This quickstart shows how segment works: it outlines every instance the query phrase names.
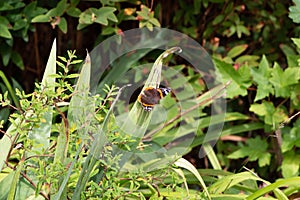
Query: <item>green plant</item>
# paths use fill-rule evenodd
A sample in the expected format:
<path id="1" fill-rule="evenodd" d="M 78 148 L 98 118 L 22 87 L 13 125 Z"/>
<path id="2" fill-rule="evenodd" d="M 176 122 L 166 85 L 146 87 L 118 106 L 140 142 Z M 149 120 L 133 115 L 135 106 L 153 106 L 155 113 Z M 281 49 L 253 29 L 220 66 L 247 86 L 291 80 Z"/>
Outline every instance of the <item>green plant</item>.
<path id="1" fill-rule="evenodd" d="M 41 84 L 36 84 L 36 89 L 33 93 L 27 94 L 17 89 L 16 93 L 20 99 L 20 108 L 15 108 L 10 103 L 7 97 L 7 93 L 1 97 L 1 105 L 13 107 L 17 110 L 10 117 L 11 125 L 0 142 L 6 151 L 1 154 L 1 163 L 2 177 L 0 187 L 3 191 L 1 194 L 0 199 L 19 199 L 32 197 L 61 199 L 70 198 L 76 199 L 81 198 L 101 198 L 105 199 L 130 197 L 137 198 L 155 197 L 161 194 L 171 197 L 179 193 L 170 193 L 171 189 L 177 191 L 184 197 L 189 190 L 181 190 L 179 185 L 184 182 L 187 189 L 187 183 L 179 178 L 184 176 L 183 172 L 175 166 L 186 168 L 196 175 L 209 196 L 203 181 L 195 168 L 185 160 L 174 157 L 163 159 L 150 159 L 146 163 L 138 165 L 137 169 L 131 169 L 130 165 L 125 167 L 129 172 L 120 172 L 119 162 L 126 155 L 119 153 L 120 149 L 127 149 L 128 153 L 137 151 L 141 137 L 137 138 L 128 137 L 121 131 L 120 127 L 116 126 L 112 111 L 121 92 L 118 88 L 106 86 L 105 91 L 106 96 L 102 97 L 98 95 L 93 96 L 89 95 L 90 63 L 89 55 L 85 61 L 80 74 L 69 74 L 69 69 L 71 65 L 77 64 L 82 61 L 76 59 L 75 52 L 69 51 L 68 58 L 59 57 L 60 61 L 56 61 L 56 47 L 54 42 L 50 55 L 44 77 Z M 160 56 L 154 66 L 155 70 L 162 65 L 162 58 L 174 51 L 171 49 Z M 161 162 L 161 168 L 148 172 L 144 170 Z M 145 114 L 141 106 L 136 104 L 132 111 L 140 110 L 138 115 Z M 70 84 L 69 80 L 78 77 L 75 88 Z M 195 191 L 188 194 L 195 197 L 201 195 Z M 56 73 L 56 63 L 62 69 Z M 160 178 L 162 172 L 168 181 Z M 111 108 L 107 107 L 107 102 L 112 102 Z M 57 117 L 61 118 L 61 122 L 54 121 Z M 19 148 L 13 149 L 16 144 L 20 144 Z M 158 186 L 166 189 L 157 189 Z M 129 115 L 136 117 L 133 113 Z M 111 98 L 116 95 L 116 99 Z"/>

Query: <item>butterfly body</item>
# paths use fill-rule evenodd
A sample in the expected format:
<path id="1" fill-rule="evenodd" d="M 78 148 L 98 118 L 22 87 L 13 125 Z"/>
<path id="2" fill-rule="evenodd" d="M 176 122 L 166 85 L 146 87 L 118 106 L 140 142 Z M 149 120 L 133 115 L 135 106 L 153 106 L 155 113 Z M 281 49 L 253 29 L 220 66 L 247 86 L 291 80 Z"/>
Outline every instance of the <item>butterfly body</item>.
<path id="1" fill-rule="evenodd" d="M 138 96 L 138 100 L 143 107 L 145 111 L 152 111 L 155 105 L 159 103 L 159 101 L 169 93 L 170 93 L 171 89 L 169 88 L 158 88 L 148 87 L 144 89 L 142 93 Z"/>

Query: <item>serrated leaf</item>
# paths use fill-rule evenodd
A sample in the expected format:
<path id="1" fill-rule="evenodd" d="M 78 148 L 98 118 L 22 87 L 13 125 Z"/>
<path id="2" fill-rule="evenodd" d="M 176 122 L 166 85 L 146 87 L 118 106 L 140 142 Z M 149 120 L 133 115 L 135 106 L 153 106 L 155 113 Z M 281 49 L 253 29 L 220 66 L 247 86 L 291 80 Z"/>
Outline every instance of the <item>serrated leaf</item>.
<path id="1" fill-rule="evenodd" d="M 249 109 L 251 111 L 257 114 L 257 115 L 265 117 L 265 120 L 264 120 L 266 124 L 273 125 L 273 123 L 272 116 L 275 111 L 275 107 L 274 107 L 273 103 L 264 101 L 260 104 L 252 104 Z"/>
<path id="2" fill-rule="evenodd" d="M 271 76 L 270 81 L 273 85 L 275 89 L 275 96 L 278 97 L 289 97 L 291 93 L 290 88 L 286 86 L 288 86 L 299 83 L 298 82 L 300 77 L 299 75 L 300 71 L 298 67 L 292 68 L 287 68 L 284 72 L 283 69 L 276 63 L 275 63 L 271 75 L 272 73 L 272 78 Z"/>
<path id="3" fill-rule="evenodd" d="M 254 102 L 255 100 L 255 102 L 268 96 L 274 93 L 274 90 L 272 86 L 269 81 L 269 79 L 271 75 L 271 70 L 269 66 L 268 62 L 264 54 L 258 68 L 251 68 L 251 72 L 253 79 L 257 84 L 257 92 Z"/>
<path id="4" fill-rule="evenodd" d="M 256 138 L 251 138 L 246 141 L 246 145 L 234 152 L 229 155 L 228 154 L 228 158 L 234 159 L 245 158 L 243 157 L 248 157 L 249 161 L 254 161 L 258 160 L 259 162 L 259 166 L 262 167 L 265 165 L 270 163 L 270 160 L 271 156 L 266 152 L 268 147 L 268 143 L 264 140 L 263 140 L 259 137 L 254 137 Z"/>
<path id="5" fill-rule="evenodd" d="M 215 63 L 218 71 L 219 73 L 218 75 L 224 84 L 225 84 L 229 81 L 231 81 L 230 85 L 227 88 L 227 97 L 230 98 L 240 95 L 243 96 L 247 95 L 247 89 L 251 84 L 248 80 L 244 80 L 240 75 L 233 67 L 232 65 L 222 61 L 218 60 L 214 60 Z"/>
<path id="6" fill-rule="evenodd" d="M 281 151 L 284 153 L 288 151 L 292 150 L 292 148 L 296 147 L 300 147 L 300 119 L 299 119 L 293 124 L 293 128 L 291 129 L 289 128 L 283 129 L 283 138 L 282 142 Z"/>
<path id="7" fill-rule="evenodd" d="M 269 153 L 264 153 L 266 154 L 262 154 L 259 158 L 258 163 L 260 167 L 266 166 L 270 164 L 271 158 L 271 154 Z"/>
<path id="8" fill-rule="evenodd" d="M 78 27 L 79 25 L 82 26 L 86 26 L 88 24 L 92 24 L 95 20 L 95 13 L 96 9 L 94 8 L 90 8 L 86 10 L 79 15 L 79 23 Z"/>
<path id="9" fill-rule="evenodd" d="M 294 151 L 290 151 L 288 152 L 287 152 L 283 155 L 284 157 L 281 167 L 283 177 L 286 178 L 297 176 L 299 175 L 300 157 L 300 155 L 296 154 Z"/>
<path id="10" fill-rule="evenodd" d="M 288 117 L 285 110 L 284 110 L 280 107 L 275 108 L 272 102 L 263 101 L 261 104 L 252 104 L 249 109 L 251 111 L 255 113 L 260 116 L 264 117 L 264 122 L 269 125 L 274 125 L 274 123 L 277 124 L 286 120 Z"/>
<path id="11" fill-rule="evenodd" d="M 96 16 L 96 18 L 95 22 L 99 23 L 103 25 L 108 25 L 108 20 L 115 22 L 118 22 L 118 20 L 115 14 L 114 13 L 116 10 L 116 8 L 112 7 L 102 7 L 95 12 Z"/>

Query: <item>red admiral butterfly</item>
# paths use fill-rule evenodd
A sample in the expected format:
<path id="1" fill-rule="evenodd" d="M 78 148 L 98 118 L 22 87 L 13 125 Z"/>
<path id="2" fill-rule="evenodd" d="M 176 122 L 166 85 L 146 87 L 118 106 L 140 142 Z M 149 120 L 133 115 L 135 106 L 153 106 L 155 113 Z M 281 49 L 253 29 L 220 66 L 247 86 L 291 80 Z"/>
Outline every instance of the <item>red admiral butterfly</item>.
<path id="1" fill-rule="evenodd" d="M 158 88 L 148 87 L 143 90 L 143 93 L 138 96 L 138 100 L 141 104 L 143 107 L 145 111 L 152 111 L 154 107 L 154 105 L 159 103 L 160 99 L 161 99 L 167 95 L 171 90 L 170 88 Z"/>

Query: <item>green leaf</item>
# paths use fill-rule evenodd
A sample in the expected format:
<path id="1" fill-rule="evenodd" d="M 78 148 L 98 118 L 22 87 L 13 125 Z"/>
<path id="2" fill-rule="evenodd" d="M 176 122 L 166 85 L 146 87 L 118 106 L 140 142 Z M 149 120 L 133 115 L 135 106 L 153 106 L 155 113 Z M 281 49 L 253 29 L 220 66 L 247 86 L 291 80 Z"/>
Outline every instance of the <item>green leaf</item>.
<path id="1" fill-rule="evenodd" d="M 84 124 L 81 123 L 86 123 L 85 121 L 81 121 L 83 117 L 87 118 L 84 120 L 89 120 L 88 116 L 92 117 L 91 115 L 93 112 L 94 107 L 92 103 L 90 102 L 88 98 L 90 87 L 91 65 L 90 57 L 87 53 L 86 59 L 83 65 L 80 73 L 76 85 L 74 92 L 75 95 L 72 97 L 68 111 L 68 115 L 70 118 L 69 122 L 72 123 L 77 124 L 75 125 L 79 127 Z"/>
<path id="2" fill-rule="evenodd" d="M 62 32 L 66 34 L 67 32 L 67 22 L 65 18 L 63 17 L 61 17 L 60 20 L 59 24 L 58 25 L 58 26 Z"/>
<path id="3" fill-rule="evenodd" d="M 234 152 L 229 155 L 228 154 L 228 158 L 233 159 L 237 159 L 247 157 L 249 158 L 249 161 L 254 161 L 258 160 L 259 166 L 262 167 L 266 165 L 269 165 L 271 156 L 270 153 L 267 152 L 268 144 L 265 140 L 263 140 L 259 137 L 254 137 L 256 138 L 251 138 L 246 141 L 246 145 Z"/>
<path id="4" fill-rule="evenodd" d="M 248 47 L 248 45 L 246 44 L 242 44 L 244 45 L 239 45 L 234 47 L 228 52 L 227 56 L 231 58 L 233 58 L 239 55 L 245 51 Z"/>
<path id="5" fill-rule="evenodd" d="M 271 159 L 271 155 L 270 153 L 267 153 L 263 154 L 259 157 L 258 164 L 261 168 L 262 167 L 270 164 Z"/>
<path id="6" fill-rule="evenodd" d="M 37 16 L 32 19 L 32 23 L 40 23 L 49 22 L 51 19 L 48 15 L 42 14 L 43 15 L 39 15 Z"/>
<path id="7" fill-rule="evenodd" d="M 272 116 L 273 115 L 275 111 L 275 107 L 274 107 L 273 103 L 264 101 L 260 104 L 252 104 L 249 109 L 251 111 L 255 113 L 260 116 L 263 116 L 266 124 L 273 125 L 273 121 Z"/>
<path id="8" fill-rule="evenodd" d="M 204 190 L 205 194 L 206 194 L 208 199 L 211 199 L 210 195 L 204 182 L 201 176 L 197 170 L 190 162 L 183 158 L 181 158 L 177 160 L 174 164 L 179 167 L 183 168 L 189 171 L 194 174 L 200 183 Z"/>
<path id="9" fill-rule="evenodd" d="M 23 60 L 21 56 L 18 52 L 14 51 L 13 51 L 11 56 L 12 62 L 16 65 L 21 69 L 24 70 L 24 65 Z"/>
<path id="10" fill-rule="evenodd" d="M 263 101 L 261 104 L 253 104 L 251 105 L 249 110 L 264 118 L 264 122 L 269 125 L 273 125 L 272 126 L 276 125 L 276 127 L 281 122 L 285 121 L 288 117 L 285 110 L 281 107 L 280 106 L 276 108 L 274 106 L 272 102 Z"/>
<path id="11" fill-rule="evenodd" d="M 286 152 L 283 156 L 284 158 L 281 167 L 283 177 L 286 178 L 297 176 L 299 175 L 300 157 L 300 155 L 295 153 L 294 151 L 288 151 L 290 152 Z"/>
<path id="12" fill-rule="evenodd" d="M 8 194 L 10 190 L 12 182 L 13 182 L 16 172 L 17 171 L 11 171 L 10 173 L 5 176 L 6 177 L 2 179 L 0 183 L 0 199 L 2 200 L 7 199 Z M 2 171 L 1 173 L 3 173 Z"/>
<path id="13" fill-rule="evenodd" d="M 238 57 L 235 62 L 238 63 L 248 63 L 246 64 L 250 67 L 251 65 L 251 67 L 254 66 L 258 66 L 258 64 L 257 60 L 261 59 L 260 58 L 259 56 L 251 55 L 243 55 L 239 57 Z"/>
<path id="14" fill-rule="evenodd" d="M 296 48 L 299 48 L 300 50 L 300 38 L 292 38 L 293 43 L 298 47 Z"/>
<path id="15" fill-rule="evenodd" d="M 50 143 L 50 138 L 52 123 L 52 115 L 53 115 L 51 106 L 49 106 L 47 111 L 46 111 L 42 114 L 42 118 L 46 120 L 40 123 L 38 127 L 33 127 L 28 136 L 30 138 L 37 144 L 42 144 L 42 146 L 38 145 L 34 145 L 31 149 L 39 150 L 48 148 Z M 55 88 L 54 86 L 55 82 L 55 78 L 50 75 L 56 74 L 56 40 L 54 40 L 52 46 L 51 50 L 46 67 L 43 77 L 42 82 L 42 87 L 43 87 L 45 91 L 50 91 L 54 92 Z"/>
<path id="16" fill-rule="evenodd" d="M 219 194 L 224 192 L 234 186 L 244 181 L 249 180 L 261 180 L 258 177 L 253 175 L 253 173 L 247 172 L 242 172 L 240 173 L 235 174 L 231 175 L 228 175 L 221 178 L 214 183 L 209 187 L 209 192 L 215 194 Z"/>
<path id="17" fill-rule="evenodd" d="M 1 150 L 0 157 L 0 170 L 1 172 L 5 164 L 6 159 L 8 155 L 12 144 L 11 137 L 15 135 L 16 133 L 16 126 L 13 124 L 11 124 L 7 130 L 6 133 L 0 141 Z M 20 123 L 20 119 L 18 119 L 14 122 L 17 124 Z"/>
<path id="18" fill-rule="evenodd" d="M 51 17 L 62 16 L 67 8 L 69 4 L 68 5 L 67 0 L 62 0 L 60 1 L 59 1 L 56 7 L 48 11 L 46 15 Z"/>
<path id="19" fill-rule="evenodd" d="M 82 24 L 82 25 L 91 24 L 95 21 L 95 14 L 96 10 L 95 8 L 92 8 L 88 9 L 83 12 L 79 15 L 79 25 Z"/>
<path id="20" fill-rule="evenodd" d="M 117 9 L 113 7 L 102 7 L 96 11 L 95 14 L 96 14 L 96 18 L 95 22 L 99 23 L 103 25 L 108 25 L 108 20 L 115 22 L 118 22 L 118 20 L 115 14 L 114 13 Z"/>
<path id="21" fill-rule="evenodd" d="M 275 89 L 275 96 L 278 97 L 288 97 L 291 95 L 291 91 L 289 87 L 288 86 L 295 84 L 297 84 L 300 78 L 300 71 L 298 67 L 292 68 L 287 68 L 284 72 L 282 69 L 277 63 L 275 63 L 271 75 L 272 73 L 272 78 L 271 76 L 270 81 L 273 85 Z"/>
<path id="22" fill-rule="evenodd" d="M 283 128 L 282 131 L 283 139 L 282 143 L 281 150 L 283 153 L 287 152 L 291 150 L 295 147 L 300 147 L 300 119 L 299 119 L 293 124 L 293 128 Z"/>
<path id="23" fill-rule="evenodd" d="M 216 25 L 220 23 L 224 20 L 225 16 L 221 14 L 220 14 L 216 16 L 212 22 L 212 25 Z"/>
<path id="24" fill-rule="evenodd" d="M 151 23 L 155 26 L 157 27 L 161 27 L 160 23 L 157 19 L 153 17 L 154 18 L 150 18 L 149 21 Z"/>
<path id="25" fill-rule="evenodd" d="M 295 4 L 294 6 L 290 6 L 289 9 L 290 13 L 289 11 L 289 18 L 291 18 L 292 19 L 294 23 L 300 23 L 300 1 L 298 0 L 293 0 L 294 4 Z"/>
<path id="26" fill-rule="evenodd" d="M 54 92 L 55 78 L 49 76 L 55 74 L 56 74 L 56 38 L 53 42 L 50 54 L 48 60 L 43 77 L 42 82 L 42 86 L 44 87 L 48 87 L 48 89 L 52 89 Z"/>
<path id="27" fill-rule="evenodd" d="M 12 47 L 7 45 L 4 42 L 2 45 L 1 43 L 0 49 L 0 53 L 2 57 L 2 61 L 4 66 L 7 66 L 10 60 L 12 52 Z"/>
<path id="28" fill-rule="evenodd" d="M 253 79 L 257 84 L 257 93 L 254 100 L 255 102 L 268 96 L 270 95 L 268 94 L 273 94 L 274 92 L 272 85 L 269 83 L 269 79 L 271 75 L 271 70 L 269 66 L 268 62 L 265 56 L 263 55 L 262 59 L 257 70 L 257 68 L 251 68 L 251 72 Z"/>
<path id="29" fill-rule="evenodd" d="M 256 191 L 252 194 L 247 197 L 246 199 L 248 200 L 252 200 L 259 199 L 258 197 L 262 196 L 272 191 L 276 194 L 277 199 L 279 199 L 279 197 L 284 200 L 288 200 L 288 199 L 285 194 L 278 189 L 278 188 L 283 187 L 293 187 L 298 186 L 300 181 L 300 177 L 291 177 L 293 178 L 279 179 L 276 182 L 266 186 Z"/>
<path id="30" fill-rule="evenodd" d="M 8 195 L 7 200 L 13 200 L 15 199 L 15 195 L 17 190 L 17 184 L 19 183 L 19 179 L 22 168 L 23 170 L 24 160 L 21 160 L 18 164 L 18 166 L 15 173 L 14 174 L 13 180 L 10 186 L 10 189 Z"/>
<path id="31" fill-rule="evenodd" d="M 15 22 L 15 23 L 13 27 L 13 30 L 16 31 L 17 31 L 27 26 L 27 20 L 25 19 L 20 19 L 16 21 Z"/>
<path id="32" fill-rule="evenodd" d="M 12 36 L 7 26 L 7 25 L 4 24 L 0 22 L 0 37 L 7 38 L 8 39 L 12 39 Z"/>
<path id="33" fill-rule="evenodd" d="M 81 13 L 80 9 L 76 8 L 77 7 L 72 7 L 67 10 L 67 14 L 72 17 L 79 17 Z"/>
<path id="34" fill-rule="evenodd" d="M 237 96 L 239 95 L 244 96 L 248 94 L 247 89 L 251 84 L 248 80 L 244 80 L 240 75 L 233 67 L 232 65 L 222 61 L 215 59 L 214 60 L 215 64 L 218 71 L 218 75 L 224 84 L 226 84 L 228 81 L 232 81 L 231 82 L 227 88 L 226 90 L 227 92 L 227 96 L 228 98 L 232 98 Z"/>
<path id="35" fill-rule="evenodd" d="M 222 170 L 221 166 L 219 162 L 216 154 L 210 143 L 205 143 L 204 145 L 203 143 L 203 148 L 206 153 L 207 156 L 213 168 L 213 169 Z"/>

